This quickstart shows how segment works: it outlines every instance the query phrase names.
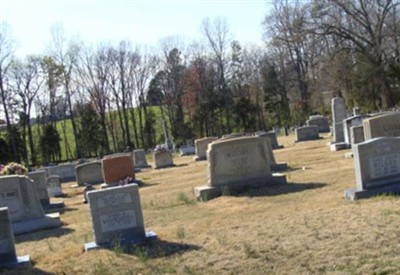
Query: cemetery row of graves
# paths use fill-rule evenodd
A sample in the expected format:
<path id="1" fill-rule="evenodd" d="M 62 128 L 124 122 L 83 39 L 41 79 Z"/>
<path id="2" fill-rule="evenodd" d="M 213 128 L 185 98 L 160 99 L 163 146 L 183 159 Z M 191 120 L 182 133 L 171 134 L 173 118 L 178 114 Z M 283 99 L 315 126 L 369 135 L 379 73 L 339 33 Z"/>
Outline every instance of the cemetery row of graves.
<path id="1" fill-rule="evenodd" d="M 63 226 L 63 210 L 67 207 L 63 201 L 65 184 L 73 182 L 76 189 L 81 190 L 82 206 L 87 204 L 93 232 L 92 240 L 81 244 L 86 254 L 95 249 L 111 249 L 117 242 L 123 246 L 145 243 L 156 240 L 159 233 L 145 227 L 146 219 L 143 214 L 139 190 L 146 187 L 146 179 L 140 179 L 141 170 L 163 169 L 172 174 L 175 166 L 173 154 L 166 148 L 160 147 L 153 152 L 154 164 L 153 168 L 148 164 L 146 153 L 143 149 L 135 150 L 131 153 L 122 153 L 106 156 L 99 160 L 82 163 L 69 163 L 41 168 L 23 175 L 10 175 L 0 177 L 0 267 L 5 268 L 13 268 L 32 264 L 29 255 L 21 256 L 15 248 L 14 236 L 32 233 L 41 230 L 52 230 Z M 352 149 L 345 155 L 354 159 L 354 172 L 356 181 L 353 187 L 343 191 L 344 198 L 351 201 L 383 194 L 399 193 L 400 189 L 400 112 L 362 114 L 358 108 L 354 108 L 352 116 L 347 115 L 343 98 L 332 98 L 332 124 L 323 116 L 310 116 L 306 126 L 295 128 L 295 142 L 312 142 L 321 139 L 320 133 L 332 133 L 331 140 L 326 147 L 327 154 L 344 149 Z M 230 134 L 220 137 L 206 137 L 195 141 L 195 146 L 181 147 L 180 156 L 193 155 L 192 163 L 206 162 L 207 178 L 202 185 L 193 187 L 193 196 L 203 204 L 224 195 L 241 194 L 246 191 L 262 188 L 273 189 L 291 183 L 286 174 L 291 168 L 291 162 L 277 162 L 274 152 L 284 147 L 278 143 L 279 129 L 269 132 L 259 132 L 248 134 Z"/>

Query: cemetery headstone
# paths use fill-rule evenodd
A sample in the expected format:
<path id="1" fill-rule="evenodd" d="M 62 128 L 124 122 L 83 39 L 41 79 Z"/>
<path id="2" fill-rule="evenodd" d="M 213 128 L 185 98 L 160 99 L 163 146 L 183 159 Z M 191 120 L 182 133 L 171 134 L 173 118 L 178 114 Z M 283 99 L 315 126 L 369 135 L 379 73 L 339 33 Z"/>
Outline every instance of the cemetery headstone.
<path id="1" fill-rule="evenodd" d="M 354 126 L 358 126 L 363 125 L 363 120 L 369 117 L 369 115 L 365 115 L 360 115 L 347 118 L 344 120 L 343 121 L 344 141 L 344 142 L 350 146 L 351 144 L 351 137 L 350 128 Z"/>
<path id="2" fill-rule="evenodd" d="M 47 177 L 47 187 L 48 193 L 50 197 L 62 197 L 65 195 L 62 191 L 61 183 L 60 181 L 60 177 L 57 175 L 54 175 Z"/>
<path id="3" fill-rule="evenodd" d="M 265 137 L 269 139 L 269 142 L 273 150 L 278 149 L 284 148 L 283 147 L 283 145 L 279 145 L 278 142 L 277 136 L 275 132 L 271 131 L 267 132 L 263 131 L 260 131 L 255 133 L 256 136 L 260 136 Z"/>
<path id="4" fill-rule="evenodd" d="M 278 126 L 273 126 L 272 132 L 273 131 L 276 135 L 280 135 L 280 127 Z"/>
<path id="5" fill-rule="evenodd" d="M 95 190 L 95 188 L 90 184 L 86 183 L 85 186 L 85 188 L 83 190 L 83 197 L 84 195 L 83 203 L 87 203 L 88 202 L 87 195 L 88 192 L 91 191 Z"/>
<path id="6" fill-rule="evenodd" d="M 207 150 L 208 144 L 219 139 L 216 137 L 206 137 L 204 138 L 195 140 L 195 151 L 196 155 L 194 158 L 195 161 L 206 160 L 207 156 L 206 152 Z"/>
<path id="7" fill-rule="evenodd" d="M 91 191 L 87 193 L 95 241 L 94 242 L 85 244 L 85 251 L 100 247 L 109 247 L 116 245 L 134 243 L 139 243 L 150 237 L 156 237 L 155 232 L 145 232 L 142 212 L 138 187 L 135 183 L 125 186 L 108 188 L 103 190 Z"/>
<path id="8" fill-rule="evenodd" d="M 174 165 L 171 153 L 166 149 L 162 148 L 154 151 L 154 155 L 155 167 L 156 169 L 169 167 L 174 166 Z"/>
<path id="9" fill-rule="evenodd" d="M 400 137 L 379 137 L 354 145 L 353 150 L 355 167 L 356 187 L 345 191 L 345 196 L 347 199 L 354 200 L 373 196 L 386 193 L 400 193 Z"/>
<path id="10" fill-rule="evenodd" d="M 71 181 L 75 181 L 76 180 L 75 169 L 75 164 L 71 163 L 67 163 L 69 164 L 62 164 L 55 166 L 46 167 L 45 169 L 47 173 L 47 176 L 52 176 L 56 175 L 60 177 L 60 181 L 65 182 Z"/>
<path id="11" fill-rule="evenodd" d="M 258 132 L 257 131 L 256 136 L 261 138 L 262 139 L 265 151 L 268 158 L 268 163 L 270 163 L 270 167 L 272 171 L 281 171 L 287 169 L 287 163 L 277 163 L 273 152 L 271 144 L 270 145 L 271 140 L 269 137 L 268 133 L 264 132 Z"/>
<path id="12" fill-rule="evenodd" d="M 17 256 L 15 246 L 14 235 L 10 218 L 8 210 L 8 207 L 0 207 L 0 268 L 13 268 L 22 265 L 30 265 L 30 255 L 21 256 Z"/>
<path id="13" fill-rule="evenodd" d="M 245 134 L 243 133 L 229 133 L 231 134 L 226 134 L 221 137 L 221 139 L 228 139 L 240 137 L 245 136 Z"/>
<path id="14" fill-rule="evenodd" d="M 350 128 L 351 138 L 351 145 L 357 144 L 365 141 L 364 134 L 364 129 L 363 125 L 358 125 L 360 126 L 353 126 Z"/>
<path id="15" fill-rule="evenodd" d="M 56 202 L 57 201 L 50 201 L 47 184 L 46 173 L 44 170 L 38 170 L 36 171 L 30 172 L 26 175 L 33 181 L 36 188 L 37 193 L 39 197 L 40 202 L 45 212 L 52 212 L 57 211 L 65 207 L 64 202 L 60 201 Z"/>
<path id="16" fill-rule="evenodd" d="M 150 167 L 147 162 L 146 155 L 146 153 L 144 149 L 137 149 L 133 151 L 134 165 L 135 167 L 140 168 L 146 168 Z"/>
<path id="17" fill-rule="evenodd" d="M 96 161 L 94 162 L 86 163 L 78 165 L 75 168 L 76 177 L 78 185 L 83 187 L 85 183 L 92 184 L 104 183 L 102 171 L 102 165 L 100 161 Z"/>
<path id="18" fill-rule="evenodd" d="M 358 106 L 354 107 L 353 108 L 353 116 L 356 116 L 361 114 L 360 109 L 360 107 L 356 107 Z"/>
<path id="19" fill-rule="evenodd" d="M 332 109 L 333 131 L 333 143 L 344 142 L 343 121 L 347 116 L 344 99 L 340 97 L 334 97 L 336 98 L 332 98 L 331 105 Z"/>
<path id="20" fill-rule="evenodd" d="M 328 120 L 326 117 L 319 115 L 309 116 L 309 120 L 305 121 L 308 126 L 317 126 L 320 133 L 323 133 L 330 132 L 330 129 Z"/>
<path id="21" fill-rule="evenodd" d="M 102 159 L 102 164 L 103 178 L 105 183 L 109 185 L 118 185 L 120 180 L 123 180 L 129 177 L 133 181 L 135 177 L 134 167 L 132 154 L 115 154 L 115 155 L 108 157 Z"/>
<path id="22" fill-rule="evenodd" d="M 194 155 L 195 153 L 195 147 L 193 146 L 181 146 L 180 149 L 180 154 L 181 156 L 190 155 Z"/>
<path id="23" fill-rule="evenodd" d="M 26 176 L 12 175 L 10 176 L 4 176 L 0 177 L 0 207 L 8 207 L 14 233 L 15 234 L 21 234 L 48 228 L 60 227 L 61 223 L 58 219 L 54 219 L 49 216 L 46 216 L 42 207 L 35 187 L 33 181 Z"/>
<path id="24" fill-rule="evenodd" d="M 270 167 L 269 158 L 266 153 L 263 141 L 260 137 L 241 137 L 224 140 L 221 140 L 211 143 L 207 152 L 208 166 L 208 182 L 207 186 L 194 187 L 194 195 L 199 199 L 207 200 L 222 194 L 227 190 L 235 192 L 250 187 L 258 187 L 282 183 L 286 183 L 286 178 L 284 175 L 272 174 Z"/>
<path id="25" fill-rule="evenodd" d="M 312 140 L 319 139 L 319 137 L 320 139 L 318 126 L 303 126 L 305 127 L 300 127 L 295 129 L 295 140 L 296 142 Z"/>
<path id="26" fill-rule="evenodd" d="M 391 112 L 393 113 L 388 113 L 368 118 L 363 121 L 365 141 L 376 137 L 396 137 L 400 136 L 400 112 Z"/>

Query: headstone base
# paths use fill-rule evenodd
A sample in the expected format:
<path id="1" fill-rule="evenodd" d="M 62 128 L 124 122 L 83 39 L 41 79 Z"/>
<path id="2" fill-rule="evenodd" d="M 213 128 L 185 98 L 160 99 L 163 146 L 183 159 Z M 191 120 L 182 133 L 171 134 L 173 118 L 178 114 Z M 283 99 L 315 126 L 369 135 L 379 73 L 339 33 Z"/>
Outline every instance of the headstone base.
<path id="1" fill-rule="evenodd" d="M 146 233 L 145 231 L 145 239 L 139 240 L 132 240 L 128 242 L 125 242 L 118 244 L 123 246 L 128 245 L 137 245 L 142 243 L 146 241 L 149 241 L 157 239 L 157 235 L 155 232 L 151 231 L 147 231 Z M 113 244 L 102 244 L 100 245 L 95 242 L 89 242 L 84 245 L 85 252 L 96 249 L 104 248 L 108 249 L 113 247 Z"/>
<path id="2" fill-rule="evenodd" d="M 277 172 L 286 170 L 288 168 L 288 164 L 286 163 L 274 163 L 276 164 L 271 164 L 270 167 L 272 171 L 276 171 Z"/>
<path id="3" fill-rule="evenodd" d="M 276 147 L 271 149 L 275 150 L 279 149 L 283 149 L 285 147 L 283 145 L 279 145 Z"/>
<path id="4" fill-rule="evenodd" d="M 34 219 L 22 221 L 12 223 L 12 228 L 15 236 L 16 235 L 23 234 L 44 229 L 47 229 L 61 227 L 61 222 L 59 218 L 59 213 L 54 213 L 45 216 L 41 218 Z"/>
<path id="5" fill-rule="evenodd" d="M 62 211 L 65 207 L 65 205 L 63 201 L 58 201 L 60 202 L 54 202 L 43 204 L 42 202 L 43 211 L 44 209 L 45 213 L 51 213 L 58 212 Z"/>
<path id="6" fill-rule="evenodd" d="M 199 200 L 206 201 L 228 193 L 232 191 L 235 192 L 247 187 L 256 188 L 260 188 L 266 186 L 282 184 L 287 184 L 286 175 L 277 173 L 274 173 L 271 178 L 253 181 L 249 183 L 250 182 L 241 182 L 232 184 L 228 184 L 219 186 L 205 186 L 195 187 L 193 190 L 195 197 Z"/>
<path id="7" fill-rule="evenodd" d="M 9 269 L 14 268 L 26 266 L 30 266 L 31 264 L 30 260 L 30 256 L 29 255 L 25 255 L 23 256 L 17 256 L 17 261 L 12 262 L 8 263 L 4 263 L 0 264 L 0 268 L 5 268 Z"/>
<path id="8" fill-rule="evenodd" d="M 400 194 L 400 184 L 393 184 L 389 185 L 373 188 L 366 190 L 358 190 L 355 188 L 345 190 L 345 191 L 344 195 L 346 199 L 354 201 L 355 200 L 363 199 L 373 197 L 373 196 L 393 194 Z"/>
<path id="9" fill-rule="evenodd" d="M 345 142 L 338 142 L 340 143 L 336 143 L 330 144 L 330 151 L 336 151 L 349 149 L 351 148 L 350 144 L 349 144 Z"/>
<path id="10" fill-rule="evenodd" d="M 153 169 L 158 169 L 169 168 L 177 166 L 174 164 L 169 164 L 171 165 L 167 165 L 157 166 Z"/>

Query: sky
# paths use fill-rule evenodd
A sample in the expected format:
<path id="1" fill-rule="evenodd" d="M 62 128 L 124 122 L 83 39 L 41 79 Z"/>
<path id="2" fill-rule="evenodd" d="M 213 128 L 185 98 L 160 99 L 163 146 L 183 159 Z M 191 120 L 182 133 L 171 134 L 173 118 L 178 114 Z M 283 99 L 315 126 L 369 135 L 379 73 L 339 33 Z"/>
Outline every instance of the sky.
<path id="1" fill-rule="evenodd" d="M 130 0 L 13 0 L 0 0 L 0 21 L 10 24 L 12 36 L 18 41 L 18 48 L 16 54 L 21 56 L 44 53 L 51 40 L 51 27 L 61 24 L 67 37 L 77 37 L 90 44 L 96 44 L 100 42 L 110 42 L 115 43 L 127 39 L 135 45 L 146 45 L 156 47 L 161 39 L 170 36 L 178 36 L 188 41 L 200 40 L 201 36 L 201 21 L 207 17 L 213 19 L 219 17 L 226 19 L 232 36 L 243 45 L 251 43 L 262 44 L 262 30 L 261 23 L 271 7 L 271 1 L 264 0 Z"/>

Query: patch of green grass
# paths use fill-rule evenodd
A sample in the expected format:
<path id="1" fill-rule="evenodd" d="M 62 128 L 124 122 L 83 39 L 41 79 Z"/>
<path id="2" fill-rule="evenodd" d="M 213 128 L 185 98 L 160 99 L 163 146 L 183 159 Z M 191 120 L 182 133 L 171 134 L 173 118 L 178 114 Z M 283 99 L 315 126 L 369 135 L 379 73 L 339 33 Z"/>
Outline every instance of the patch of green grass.
<path id="1" fill-rule="evenodd" d="M 177 200 L 179 204 L 188 205 L 192 205 L 196 203 L 197 202 L 193 199 L 190 199 L 187 195 L 186 193 L 182 192 L 180 192 L 177 197 Z"/>

